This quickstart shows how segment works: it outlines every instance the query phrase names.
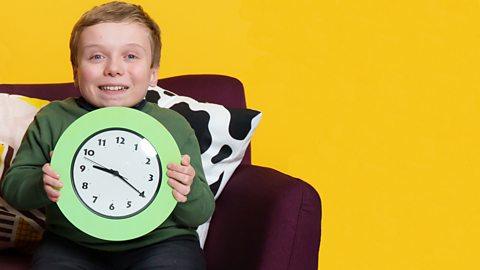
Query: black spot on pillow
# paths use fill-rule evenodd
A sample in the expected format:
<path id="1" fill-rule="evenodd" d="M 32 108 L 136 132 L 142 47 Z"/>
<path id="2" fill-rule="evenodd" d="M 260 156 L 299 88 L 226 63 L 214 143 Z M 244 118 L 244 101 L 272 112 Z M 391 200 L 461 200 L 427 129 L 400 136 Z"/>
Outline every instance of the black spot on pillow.
<path id="1" fill-rule="evenodd" d="M 164 91 L 164 94 L 170 96 L 175 96 L 175 94 L 169 91 Z"/>
<path id="2" fill-rule="evenodd" d="M 214 164 L 216 164 L 229 157 L 232 153 L 233 152 L 231 147 L 227 145 L 223 145 L 217 154 L 213 157 L 212 156 L 211 162 Z"/>
<path id="3" fill-rule="evenodd" d="M 230 111 L 231 119 L 229 125 L 229 133 L 234 139 L 241 140 L 245 139 L 251 128 L 251 120 L 261 112 L 249 109 L 228 109 L 229 113 Z"/>
<path id="4" fill-rule="evenodd" d="M 224 172 L 222 172 L 222 173 L 219 177 L 219 179 L 215 182 L 213 183 L 209 186 L 214 196 L 217 194 L 219 188 L 223 178 Z"/>
<path id="5" fill-rule="evenodd" d="M 200 148 L 200 152 L 203 154 L 210 146 L 212 142 L 212 137 L 208 129 L 208 125 L 210 118 L 209 114 L 204 111 L 192 111 L 187 103 L 182 102 L 172 106 L 171 109 L 179 113 L 186 118 L 192 128 L 195 132 L 195 134 L 199 143 Z"/>
<path id="6" fill-rule="evenodd" d="M 158 92 L 153 90 L 148 90 L 145 97 L 146 101 L 151 102 L 156 104 L 160 98 L 160 96 Z"/>

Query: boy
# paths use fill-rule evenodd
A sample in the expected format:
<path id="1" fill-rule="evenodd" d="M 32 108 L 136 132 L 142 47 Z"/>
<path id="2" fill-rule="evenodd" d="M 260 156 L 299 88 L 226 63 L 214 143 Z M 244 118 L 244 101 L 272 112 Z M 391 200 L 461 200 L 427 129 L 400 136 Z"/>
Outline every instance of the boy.
<path id="1" fill-rule="evenodd" d="M 159 29 L 155 22 L 138 6 L 121 2 L 112 2 L 94 8 L 83 15 L 74 27 L 70 39 L 71 60 L 75 83 L 82 96 L 51 103 L 39 112 L 27 131 L 14 161 L 3 182 L 2 191 L 5 199 L 14 206 L 21 209 L 46 207 L 47 227 L 42 243 L 34 255 L 33 269 L 141 269 L 145 268 L 162 269 L 204 269 L 205 265 L 195 229 L 212 215 L 214 204 L 213 196 L 206 182 L 201 165 L 199 147 L 193 131 L 184 118 L 174 112 L 143 101 L 148 85 L 156 85 L 161 46 Z M 56 204 L 61 194 L 62 179 L 49 165 L 51 154 L 61 134 L 75 120 L 89 111 L 108 106 L 121 106 L 135 108 L 154 117 L 162 123 L 174 137 L 183 156 L 180 164 L 168 164 L 168 183 L 172 188 L 172 195 L 178 202 L 174 210 L 164 223 L 147 235 L 127 241 L 111 242 L 92 237 L 75 228 L 62 214 Z"/>

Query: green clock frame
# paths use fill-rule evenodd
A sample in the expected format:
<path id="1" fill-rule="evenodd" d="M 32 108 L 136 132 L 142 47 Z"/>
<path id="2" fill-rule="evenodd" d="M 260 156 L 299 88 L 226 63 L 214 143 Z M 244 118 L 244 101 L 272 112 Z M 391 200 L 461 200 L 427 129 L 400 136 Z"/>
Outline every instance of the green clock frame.
<path id="1" fill-rule="evenodd" d="M 107 107 L 90 112 L 75 120 L 62 134 L 55 147 L 51 163 L 52 168 L 58 173 L 64 185 L 61 191 L 61 195 L 57 203 L 64 216 L 80 230 L 94 237 L 111 241 L 119 241 L 137 238 L 150 232 L 163 223 L 173 210 L 177 203 L 172 194 L 172 189 L 167 183 L 167 163 L 180 163 L 181 157 L 178 147 L 173 137 L 160 122 L 147 114 L 137 110 L 123 107 Z M 156 197 L 147 207 L 135 215 L 119 219 L 113 219 L 96 214 L 85 206 L 74 189 L 71 177 L 71 171 L 74 155 L 85 140 L 95 133 L 108 128 L 120 128 L 132 130 L 146 138 L 154 147 L 160 160 L 161 168 L 161 174 L 160 187 Z"/>

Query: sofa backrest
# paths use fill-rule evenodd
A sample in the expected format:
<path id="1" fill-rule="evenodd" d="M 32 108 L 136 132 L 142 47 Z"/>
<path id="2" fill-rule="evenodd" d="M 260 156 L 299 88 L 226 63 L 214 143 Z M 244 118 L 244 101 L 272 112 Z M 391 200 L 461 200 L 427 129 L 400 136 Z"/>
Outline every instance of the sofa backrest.
<path id="1" fill-rule="evenodd" d="M 185 75 L 159 79 L 158 85 L 177 94 L 191 97 L 199 101 L 221 104 L 229 108 L 246 108 L 246 103 L 243 85 L 238 79 L 223 75 L 204 74 L 200 75 Z M 56 84 L 0 84 L 0 93 L 4 93 L 20 95 L 48 100 L 59 100 L 74 96 L 79 96 L 78 89 L 75 88 L 73 83 L 60 83 Z M 250 151 L 250 146 L 249 146 L 241 163 L 251 164 Z"/>

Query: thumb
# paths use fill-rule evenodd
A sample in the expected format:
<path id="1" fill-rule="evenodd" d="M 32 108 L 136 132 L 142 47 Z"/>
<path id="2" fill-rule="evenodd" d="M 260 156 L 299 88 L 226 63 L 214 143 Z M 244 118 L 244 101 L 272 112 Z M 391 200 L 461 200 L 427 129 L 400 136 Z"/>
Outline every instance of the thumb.
<path id="1" fill-rule="evenodd" d="M 181 163 L 183 166 L 187 166 L 190 165 L 190 156 L 188 155 L 183 155 L 182 158 Z"/>

